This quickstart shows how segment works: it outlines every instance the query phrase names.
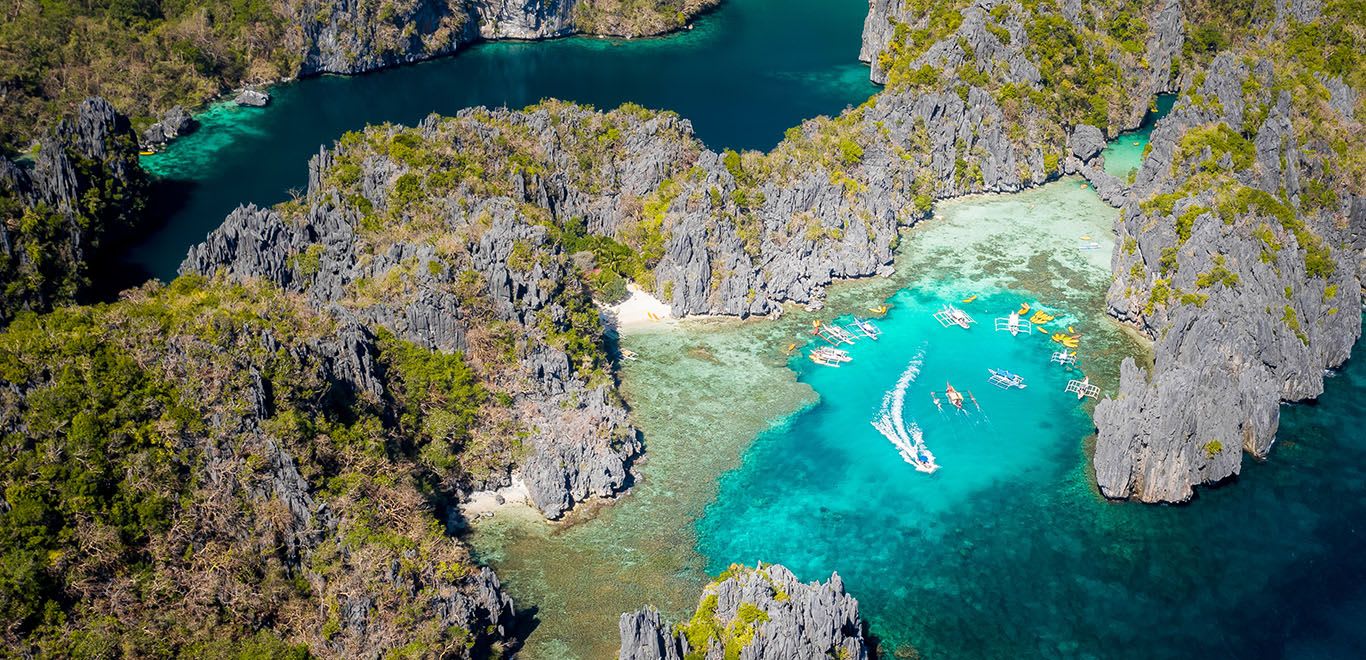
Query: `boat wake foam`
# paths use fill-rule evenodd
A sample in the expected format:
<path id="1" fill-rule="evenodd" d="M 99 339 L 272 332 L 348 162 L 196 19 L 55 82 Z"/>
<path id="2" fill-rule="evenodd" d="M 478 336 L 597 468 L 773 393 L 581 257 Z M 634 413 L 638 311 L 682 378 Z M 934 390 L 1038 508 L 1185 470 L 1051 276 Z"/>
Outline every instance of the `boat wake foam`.
<path id="1" fill-rule="evenodd" d="M 915 422 L 906 425 L 903 411 L 906 392 L 918 376 L 923 363 L 924 353 L 923 348 L 908 364 L 893 389 L 884 394 L 881 408 L 878 416 L 870 423 L 894 445 L 903 459 L 919 471 L 930 473 L 938 469 L 934 456 L 925 445 L 921 430 Z"/>

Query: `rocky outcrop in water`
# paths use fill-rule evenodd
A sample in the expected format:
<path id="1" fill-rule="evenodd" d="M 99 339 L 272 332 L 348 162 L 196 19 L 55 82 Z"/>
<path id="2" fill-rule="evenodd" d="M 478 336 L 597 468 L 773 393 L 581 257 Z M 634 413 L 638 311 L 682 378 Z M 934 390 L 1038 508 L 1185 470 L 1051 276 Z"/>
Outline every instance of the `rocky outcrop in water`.
<path id="1" fill-rule="evenodd" d="M 1276 438 L 1280 402 L 1310 399 L 1323 392 L 1324 370 L 1343 364 L 1361 331 L 1362 227 L 1366 225 L 1366 204 L 1338 165 L 1328 136 L 1361 133 L 1351 104 L 1319 104 L 1306 100 L 1337 86 L 1329 77 L 1287 82 L 1273 60 L 1252 51 L 1252 55 L 1223 54 L 1197 76 L 1171 114 L 1159 122 L 1153 133 L 1151 153 L 1142 166 L 1122 215 L 1113 269 L 1117 277 L 1108 294 L 1112 314 L 1154 338 L 1155 363 L 1150 374 L 1126 359 L 1118 395 L 1101 403 L 1094 414 L 1099 434 L 1094 462 L 1098 484 L 1107 497 L 1178 503 L 1191 498 L 1197 485 L 1217 482 L 1239 474 L 1243 452 L 1264 458 Z"/>
<path id="2" fill-rule="evenodd" d="M 304 45 L 304 55 L 298 76 L 332 73 L 352 74 L 449 55 L 476 41 L 502 39 L 544 39 L 582 33 L 629 37 L 657 35 L 683 27 L 689 19 L 716 6 L 719 0 L 661 0 L 647 4 L 617 0 L 425 0 L 352 0 L 343 3 L 305 2 L 299 12 L 300 40 Z"/>
<path id="3" fill-rule="evenodd" d="M 668 627 L 655 609 L 648 607 L 620 616 L 621 647 L 618 656 L 622 660 L 682 660 L 685 656 L 713 660 L 735 657 L 751 660 L 801 658 L 843 658 L 861 660 L 869 656 L 856 600 L 846 593 L 837 573 L 824 583 L 802 583 L 782 565 L 768 565 L 753 569 L 736 566 L 706 587 L 692 620 Z"/>
<path id="4" fill-rule="evenodd" d="M 450 54 L 465 44 L 478 38 L 479 29 L 462 0 L 349 0 L 345 2 L 304 2 L 299 10 L 299 30 L 304 49 L 299 75 L 306 76 L 324 73 L 354 74 L 400 64 L 414 62 Z"/>
<path id="5" fill-rule="evenodd" d="M 157 146 L 162 145 L 176 138 L 190 133 L 197 127 L 197 123 L 182 106 L 177 105 L 162 115 L 160 119 L 145 130 L 142 136 L 142 143 L 147 146 Z"/>
<path id="6" fill-rule="evenodd" d="M 87 287 L 87 265 L 104 244 L 137 226 L 146 193 L 147 179 L 137 163 L 137 138 L 126 119 L 101 97 L 84 101 L 74 116 L 62 121 L 40 140 L 37 155 L 32 163 L 17 163 L 0 156 L 0 324 L 22 309 L 42 311 L 78 299 Z"/>
<path id="7" fill-rule="evenodd" d="M 255 107 L 264 107 L 268 105 L 271 100 L 271 96 L 266 92 L 261 90 L 248 88 L 238 93 L 234 99 L 235 103 L 240 106 Z"/>

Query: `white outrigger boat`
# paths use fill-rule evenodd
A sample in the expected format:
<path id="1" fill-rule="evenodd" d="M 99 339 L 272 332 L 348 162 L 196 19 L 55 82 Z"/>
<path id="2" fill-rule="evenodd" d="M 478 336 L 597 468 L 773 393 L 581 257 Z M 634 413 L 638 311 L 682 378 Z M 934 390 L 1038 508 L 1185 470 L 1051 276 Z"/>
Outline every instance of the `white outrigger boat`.
<path id="1" fill-rule="evenodd" d="M 814 320 L 812 334 L 823 339 L 832 346 L 838 346 L 842 344 L 851 344 L 855 343 L 855 338 L 845 329 L 833 324 L 826 324 Z"/>
<path id="2" fill-rule="evenodd" d="M 870 321 L 854 316 L 852 324 L 847 328 L 854 333 L 874 340 L 878 339 L 881 333 L 880 329 Z"/>
<path id="3" fill-rule="evenodd" d="M 1002 389 L 1018 388 L 1023 389 L 1026 387 L 1023 377 L 1018 374 L 1013 373 L 1006 370 L 988 369 L 990 374 L 988 382 Z"/>
<path id="4" fill-rule="evenodd" d="M 942 327 L 949 327 L 955 325 L 964 329 L 969 329 L 971 325 L 976 322 L 967 313 L 951 305 L 947 305 L 943 308 L 934 314 L 934 318 L 941 323 Z"/>
<path id="5" fill-rule="evenodd" d="M 1097 397 L 1099 393 L 1099 387 L 1089 383 L 1089 377 L 1083 377 L 1083 379 L 1070 381 L 1066 387 L 1065 391 L 1071 393 L 1076 393 L 1078 401 L 1087 397 Z"/>
<path id="6" fill-rule="evenodd" d="M 1064 350 L 1052 353 L 1050 360 L 1050 362 L 1066 366 L 1071 366 L 1076 364 L 1076 353 Z"/>
<path id="7" fill-rule="evenodd" d="M 838 367 L 842 363 L 851 362 L 852 358 L 846 351 L 832 347 L 821 347 L 812 351 L 809 357 L 812 361 L 823 366 Z"/>
<path id="8" fill-rule="evenodd" d="M 1027 320 L 1021 319 L 1019 312 L 1013 312 L 1007 317 L 1000 317 L 995 319 L 995 331 L 1007 331 L 1013 336 L 1018 336 L 1022 333 L 1028 335 L 1032 333 L 1034 324 Z"/>

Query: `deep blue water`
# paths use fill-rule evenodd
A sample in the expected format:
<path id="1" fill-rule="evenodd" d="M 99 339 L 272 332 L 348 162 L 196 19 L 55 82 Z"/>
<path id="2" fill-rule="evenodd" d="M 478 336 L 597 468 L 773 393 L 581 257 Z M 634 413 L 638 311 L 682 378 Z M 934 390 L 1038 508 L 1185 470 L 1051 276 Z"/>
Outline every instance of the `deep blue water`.
<path id="1" fill-rule="evenodd" d="M 1084 439 L 1093 428 L 1074 398 L 1061 392 L 1069 375 L 1046 360 L 1056 345 L 1043 335 L 1014 339 L 991 330 L 991 317 L 1007 313 L 1030 295 L 997 294 L 963 306 L 983 323 L 969 331 L 941 328 L 929 315 L 945 301 L 929 288 L 898 293 L 879 342 L 855 345 L 853 362 L 835 370 L 794 359 L 800 378 L 817 390 L 822 400 L 755 440 L 739 468 L 723 477 L 718 496 L 697 524 L 699 548 L 713 573 L 733 562 L 781 562 L 806 579 L 823 579 L 838 570 L 889 657 L 904 657 L 912 646 L 927 658 L 1080 657 L 1108 658 L 1254 657 L 1357 658 L 1366 646 L 1366 436 L 1358 428 L 1366 412 L 1366 366 L 1358 359 L 1329 381 L 1327 393 L 1315 404 L 1285 407 L 1278 442 L 1265 465 L 1246 459 L 1242 477 L 1222 488 L 1202 489 L 1194 504 L 1176 507 L 1106 502 L 1094 491 Z M 906 368 L 919 355 L 923 361 L 918 378 L 906 389 L 904 422 L 917 422 L 943 468 L 931 476 L 914 471 L 870 423 Z M 948 382 L 975 393 L 985 413 L 938 413 L 928 395 Z M 1028 389 L 1003 391 L 985 384 L 986 368 L 1003 366 L 1026 376 Z"/>
<path id="2" fill-rule="evenodd" d="M 308 158 L 346 131 L 384 122 L 414 124 L 430 113 L 450 114 L 475 105 L 520 107 L 551 97 L 611 108 L 629 101 L 653 108 L 673 110 L 692 122 L 698 136 L 711 148 L 769 148 L 781 140 L 784 131 L 810 117 L 835 114 L 865 100 L 876 91 L 857 56 L 867 3 L 863 0 L 725 0 L 719 10 L 701 19 L 692 30 L 656 39 L 636 40 L 572 38 L 541 42 L 499 42 L 478 45 L 449 58 L 353 77 L 320 77 L 278 87 L 268 109 L 240 108 L 222 103 L 199 116 L 203 128 L 142 162 L 151 171 L 173 181 L 159 195 L 161 226 L 131 249 L 127 264 L 110 275 L 135 283 L 148 276 L 170 279 L 189 247 L 202 240 L 236 206 L 250 201 L 264 206 L 289 199 L 289 191 L 306 185 Z"/>

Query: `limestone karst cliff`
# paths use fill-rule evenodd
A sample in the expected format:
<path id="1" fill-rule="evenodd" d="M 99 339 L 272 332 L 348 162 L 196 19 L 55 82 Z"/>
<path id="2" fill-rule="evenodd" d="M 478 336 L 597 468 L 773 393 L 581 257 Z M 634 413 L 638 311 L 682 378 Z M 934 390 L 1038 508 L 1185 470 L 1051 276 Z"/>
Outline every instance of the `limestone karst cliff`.
<path id="1" fill-rule="evenodd" d="M 742 658 L 753 660 L 800 658 L 842 658 L 862 660 L 870 656 L 855 598 L 847 594 L 837 573 L 825 582 L 803 583 L 782 565 L 763 565 L 753 568 L 736 565 L 705 587 L 693 617 L 671 626 L 662 620 L 658 611 L 649 607 L 620 616 L 621 647 L 618 656 L 622 660 L 664 660 Z"/>
<path id="2" fill-rule="evenodd" d="M 127 120 L 102 98 L 93 98 L 81 103 L 75 115 L 63 120 L 42 137 L 32 160 L 11 161 L 0 154 L 0 325 L 21 310 L 41 311 L 80 299 L 88 284 L 88 263 L 107 241 L 116 240 L 139 225 L 147 188 L 147 179 L 137 163 L 137 142 Z"/>
<path id="3" fill-rule="evenodd" d="M 1155 364 L 1150 374 L 1126 361 L 1119 394 L 1096 409 L 1099 438 L 1094 462 L 1100 488 L 1107 496 L 1171 502 L 1189 500 L 1195 487 L 1239 474 L 1243 452 L 1264 458 L 1276 437 L 1280 402 L 1310 399 L 1324 391 L 1324 370 L 1344 363 L 1361 331 L 1363 233 L 1366 205 L 1362 197 L 1360 99 L 1348 81 L 1360 79 L 1360 67 L 1333 54 L 1360 49 L 1339 3 L 1328 3 L 1322 16 L 1314 5 L 1292 16 L 1288 5 L 1277 15 L 1264 17 L 1266 34 L 1217 57 L 1190 78 L 1174 111 L 1154 129 L 1151 148 L 1122 212 L 1109 298 L 1112 314 L 1154 337 Z"/>

